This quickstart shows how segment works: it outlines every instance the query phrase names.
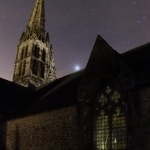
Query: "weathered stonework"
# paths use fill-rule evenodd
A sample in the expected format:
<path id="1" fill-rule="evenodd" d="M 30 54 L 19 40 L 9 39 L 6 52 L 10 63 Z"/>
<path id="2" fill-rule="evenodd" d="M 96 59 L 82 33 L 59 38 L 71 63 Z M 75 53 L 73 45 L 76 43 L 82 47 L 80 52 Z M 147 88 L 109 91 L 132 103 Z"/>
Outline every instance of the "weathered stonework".
<path id="1" fill-rule="evenodd" d="M 7 129 L 6 146 L 6 150 L 59 150 L 79 150 L 78 146 L 79 144 L 79 131 L 78 118 L 77 107 L 75 106 L 71 106 L 63 108 L 62 108 L 49 111 L 34 115 L 26 117 L 8 121 L 7 124 Z"/>
<path id="2" fill-rule="evenodd" d="M 50 82 L 56 79 L 56 69 L 54 65 L 53 54 L 52 49 L 52 45 L 50 45 L 49 35 L 48 32 L 45 36 L 45 20 L 44 5 L 44 1 L 42 0 L 37 0 L 36 3 L 28 25 L 27 26 L 26 32 L 23 32 L 22 36 L 21 36 L 19 44 L 15 63 L 13 81 L 14 82 L 26 87 L 32 85 L 35 87 L 37 87 L 49 82 Z"/>
<path id="3" fill-rule="evenodd" d="M 6 147 L 6 123 L 2 123 L 4 124 L 0 124 L 0 150 L 6 150 L 5 145 Z"/>
<path id="4" fill-rule="evenodd" d="M 79 107 L 81 130 L 80 132 L 83 139 L 84 146 L 80 146 L 82 150 L 89 150 L 93 149 L 92 144 L 93 141 L 92 136 L 92 127 L 93 129 L 92 120 L 93 116 L 92 115 L 92 110 L 96 95 L 102 90 L 105 84 L 111 84 L 115 87 L 120 90 L 122 97 L 124 97 L 124 100 L 126 104 L 126 111 L 127 118 L 133 121 L 132 125 L 126 127 L 131 129 L 130 130 L 128 134 L 128 139 L 132 138 L 132 141 L 135 137 L 135 132 L 133 132 L 134 127 L 135 129 L 134 112 L 135 108 L 132 108 L 133 105 L 131 105 L 135 99 L 133 98 L 135 93 L 134 89 L 135 85 L 135 81 L 134 72 L 130 67 L 125 61 L 120 54 L 119 54 L 114 50 L 99 36 L 98 36 L 92 51 L 90 58 L 83 75 L 83 80 L 82 78 L 81 83 L 78 90 L 78 95 Z M 129 149 L 134 149 L 135 145 L 130 144 Z M 128 111 L 127 109 L 128 107 L 129 109 Z M 134 141 L 131 142 L 134 143 Z M 128 112 L 133 112 L 131 113 Z"/>
<path id="5" fill-rule="evenodd" d="M 137 111 L 139 112 L 136 118 L 136 144 L 137 142 L 136 146 L 136 150 L 149 150 L 150 148 L 150 86 L 147 85 L 147 86 L 140 87 L 139 90 L 139 98 L 137 99 L 138 105 L 139 106 Z"/>

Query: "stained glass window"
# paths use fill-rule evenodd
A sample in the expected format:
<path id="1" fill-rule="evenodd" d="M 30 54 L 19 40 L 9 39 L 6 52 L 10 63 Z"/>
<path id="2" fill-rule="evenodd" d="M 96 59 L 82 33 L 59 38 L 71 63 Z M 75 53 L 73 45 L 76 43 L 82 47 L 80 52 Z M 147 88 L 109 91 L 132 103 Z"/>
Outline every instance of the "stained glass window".
<path id="1" fill-rule="evenodd" d="M 94 150 L 125 150 L 127 149 L 126 126 L 125 107 L 120 94 L 117 90 L 115 90 L 109 86 L 106 86 L 104 90 L 102 92 L 98 97 L 96 101 L 95 105 L 93 108 L 94 117 L 93 118 L 93 144 Z"/>

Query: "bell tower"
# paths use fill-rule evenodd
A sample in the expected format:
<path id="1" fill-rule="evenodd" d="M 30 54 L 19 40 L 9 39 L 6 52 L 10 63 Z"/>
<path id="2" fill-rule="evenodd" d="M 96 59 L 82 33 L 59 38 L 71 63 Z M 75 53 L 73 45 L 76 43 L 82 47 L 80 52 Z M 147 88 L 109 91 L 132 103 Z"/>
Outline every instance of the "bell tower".
<path id="1" fill-rule="evenodd" d="M 37 87 L 49 82 L 50 82 L 56 79 L 56 69 L 54 65 L 53 55 L 52 48 L 52 44 L 50 44 L 49 33 L 45 33 L 45 15 L 44 0 L 36 0 L 35 6 L 25 32 L 22 33 L 18 47 L 14 69 L 13 82 L 17 83 L 23 86 L 27 87 L 30 85 L 34 85 L 32 86 Z"/>

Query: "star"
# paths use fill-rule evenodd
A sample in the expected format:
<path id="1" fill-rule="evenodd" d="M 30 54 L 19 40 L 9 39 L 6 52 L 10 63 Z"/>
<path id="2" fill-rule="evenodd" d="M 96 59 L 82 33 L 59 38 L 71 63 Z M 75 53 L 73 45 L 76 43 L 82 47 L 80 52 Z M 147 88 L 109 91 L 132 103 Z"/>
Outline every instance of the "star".
<path id="1" fill-rule="evenodd" d="M 80 70 L 81 65 L 84 69 L 88 61 L 94 44 L 96 39 L 97 34 L 99 33 L 105 41 L 119 53 L 122 53 L 136 47 L 149 42 L 150 36 L 149 32 L 150 32 L 149 22 L 150 10 L 149 12 L 150 4 L 148 0 L 143 0 L 123 1 L 113 0 L 113 2 L 108 1 L 104 0 L 94 1 L 90 0 L 88 1 L 84 0 L 80 1 L 69 0 L 68 2 L 64 1 L 57 1 L 53 0 L 51 1 L 45 1 L 45 24 L 46 26 L 44 31 L 49 32 L 50 38 L 50 42 L 53 46 L 53 55 L 55 62 L 54 62 L 57 69 L 56 74 L 57 78 L 61 77 L 74 72 Z M 17 46 L 22 33 L 26 30 L 26 27 L 31 16 L 32 11 L 34 7 L 36 0 L 29 1 L 19 0 L 14 1 L 14 6 L 10 0 L 0 1 L 0 10 L 1 14 L 0 19 L 1 20 L 0 25 L 0 77 L 12 81 L 14 69 L 14 64 L 17 52 Z M 76 63 L 77 59 L 80 64 Z"/>

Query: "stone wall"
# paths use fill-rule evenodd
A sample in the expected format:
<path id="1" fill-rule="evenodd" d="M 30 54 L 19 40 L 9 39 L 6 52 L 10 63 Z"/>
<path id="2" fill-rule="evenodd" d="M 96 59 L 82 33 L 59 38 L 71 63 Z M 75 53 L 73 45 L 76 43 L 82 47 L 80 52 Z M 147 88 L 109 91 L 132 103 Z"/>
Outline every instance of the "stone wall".
<path id="1" fill-rule="evenodd" d="M 7 124 L 7 136 L 6 149 L 9 150 L 78 150 L 78 144 L 79 140 L 78 132 L 79 134 L 78 127 L 78 118 L 77 107 L 75 106 L 68 106 L 70 107 L 60 108 L 62 109 L 53 110 L 30 116 L 13 120 L 8 121 Z"/>
<path id="2" fill-rule="evenodd" d="M 5 150 L 6 148 L 5 149 L 6 137 L 6 123 L 2 123 L 4 124 L 0 124 L 0 150 Z"/>
<path id="3" fill-rule="evenodd" d="M 150 86 L 146 86 L 139 89 L 139 107 L 137 116 L 136 129 L 136 150 L 149 150 L 150 148 Z"/>

